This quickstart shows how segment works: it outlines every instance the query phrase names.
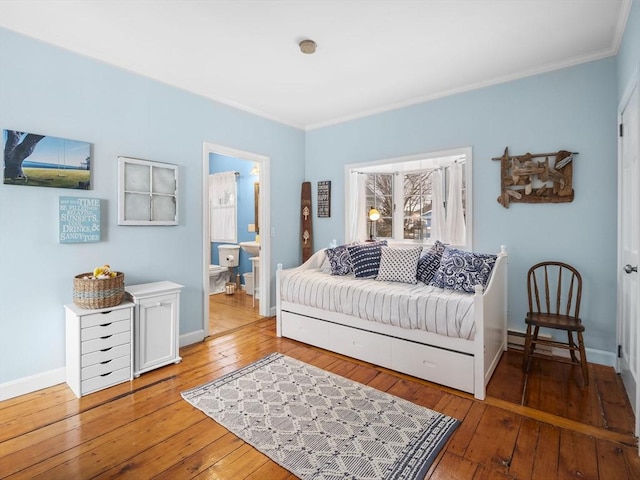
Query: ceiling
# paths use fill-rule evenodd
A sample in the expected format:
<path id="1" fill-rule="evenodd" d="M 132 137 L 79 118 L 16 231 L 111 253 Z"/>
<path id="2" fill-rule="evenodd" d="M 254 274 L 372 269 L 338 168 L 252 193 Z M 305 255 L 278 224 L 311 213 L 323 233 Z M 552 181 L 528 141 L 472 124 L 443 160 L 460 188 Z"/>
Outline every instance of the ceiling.
<path id="1" fill-rule="evenodd" d="M 456 93 L 610 56 L 617 53 L 632 0 L 81 0 L 0 0 L 0 26 L 197 94 L 301 129 L 311 129 Z M 297 44 L 306 37 L 318 43 L 315 55 L 302 54 Z"/>

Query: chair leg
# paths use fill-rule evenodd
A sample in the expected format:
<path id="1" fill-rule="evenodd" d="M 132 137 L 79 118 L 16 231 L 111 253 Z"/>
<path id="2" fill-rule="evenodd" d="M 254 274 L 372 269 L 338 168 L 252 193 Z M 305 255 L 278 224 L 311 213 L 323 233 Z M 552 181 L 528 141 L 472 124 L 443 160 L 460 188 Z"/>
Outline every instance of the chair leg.
<path id="1" fill-rule="evenodd" d="M 579 347 L 580 355 L 580 361 L 582 372 L 584 378 L 585 386 L 589 386 L 589 380 L 588 367 L 584 344 L 582 332 L 577 332 L 578 338 Z"/>
<path id="2" fill-rule="evenodd" d="M 579 363 L 577 358 L 575 354 L 575 351 L 577 348 L 574 342 L 572 332 L 571 330 L 567 331 L 568 337 L 568 342 L 570 349 L 570 354 L 572 362 L 577 363 Z"/>
<path id="3" fill-rule="evenodd" d="M 529 352 L 531 345 L 531 325 L 527 323 L 527 329 L 525 338 L 525 342 L 523 356 L 523 364 L 522 368 L 524 372 L 527 372 L 529 367 Z"/>

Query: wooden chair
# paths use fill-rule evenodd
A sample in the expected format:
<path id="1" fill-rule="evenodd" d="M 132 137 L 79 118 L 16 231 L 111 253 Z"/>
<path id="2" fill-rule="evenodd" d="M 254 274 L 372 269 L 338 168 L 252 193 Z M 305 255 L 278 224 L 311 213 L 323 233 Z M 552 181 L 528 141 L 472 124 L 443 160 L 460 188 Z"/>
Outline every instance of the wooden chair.
<path id="1" fill-rule="evenodd" d="M 589 385 L 588 368 L 583 339 L 584 326 L 581 321 L 579 314 L 582 290 L 582 279 L 580 274 L 573 266 L 560 262 L 548 261 L 536 264 L 529 269 L 527 279 L 529 310 L 525 319 L 527 326 L 524 351 L 523 366 L 523 371 L 528 372 L 531 358 L 537 345 L 545 345 L 570 350 L 571 362 L 580 364 L 585 385 Z M 540 327 L 567 331 L 568 343 L 561 342 L 552 339 L 538 338 Z M 578 345 L 574 341 L 573 332 L 577 334 Z M 575 355 L 579 352 L 579 360 Z"/>

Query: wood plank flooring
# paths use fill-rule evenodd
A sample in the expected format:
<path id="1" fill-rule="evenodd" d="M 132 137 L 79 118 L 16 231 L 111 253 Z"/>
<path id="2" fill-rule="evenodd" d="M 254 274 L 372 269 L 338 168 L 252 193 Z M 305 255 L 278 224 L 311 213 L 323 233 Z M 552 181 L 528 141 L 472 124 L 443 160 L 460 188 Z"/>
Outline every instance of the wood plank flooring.
<path id="1" fill-rule="evenodd" d="M 180 398 L 180 392 L 214 379 L 276 351 L 460 419 L 462 423 L 428 471 L 426 479 L 561 479 L 572 478 L 613 480 L 640 479 L 640 464 L 633 430 L 633 417 L 614 370 L 590 364 L 591 385 L 588 389 L 572 386 L 573 372 L 558 372 L 550 362 L 536 359 L 531 373 L 526 377 L 518 367 L 522 354 L 511 350 L 505 354 L 489 386 L 489 396 L 485 402 L 476 401 L 472 396 L 275 336 L 275 319 L 251 319 L 253 323 L 180 350 L 183 362 L 147 372 L 135 380 L 77 399 L 64 384 L 0 402 L 0 478 L 14 479 L 162 478 L 167 479 L 294 479 L 295 477 Z M 242 316 L 242 310 L 228 315 Z"/>

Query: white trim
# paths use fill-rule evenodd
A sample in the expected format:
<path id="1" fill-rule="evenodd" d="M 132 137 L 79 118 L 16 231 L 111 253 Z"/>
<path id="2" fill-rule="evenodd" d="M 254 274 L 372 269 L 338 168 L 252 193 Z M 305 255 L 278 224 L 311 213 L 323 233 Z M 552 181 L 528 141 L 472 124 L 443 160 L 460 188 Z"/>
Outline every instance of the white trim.
<path id="1" fill-rule="evenodd" d="M 433 151 L 405 156 L 382 159 L 345 165 L 344 168 L 345 205 L 349 204 L 348 200 L 351 194 L 350 189 L 349 175 L 352 170 L 357 170 L 362 168 L 375 166 L 418 161 L 439 158 L 458 156 L 464 155 L 466 157 L 465 162 L 465 168 L 466 196 L 467 200 L 466 205 L 466 242 L 465 249 L 473 250 L 473 150 L 471 146 L 445 150 Z M 345 213 L 344 224 L 344 236 L 349 230 L 349 224 L 350 216 Z M 394 239 L 393 241 L 396 242 L 402 241 Z"/>
<path id="2" fill-rule="evenodd" d="M 179 336 L 179 346 L 180 348 L 197 343 L 203 341 L 205 337 L 205 333 L 203 329 L 192 332 Z"/>
<path id="3" fill-rule="evenodd" d="M 260 222 L 261 240 L 259 285 L 261 290 L 260 295 L 259 311 L 261 316 L 269 316 L 271 311 L 270 301 L 271 277 L 271 224 L 270 191 L 270 157 L 263 155 L 209 142 L 203 142 L 202 182 L 203 187 L 202 206 L 202 222 L 203 226 L 202 239 L 203 254 L 202 259 L 203 330 L 205 338 L 208 334 L 209 304 L 209 275 L 208 266 L 211 262 L 211 250 L 208 233 L 209 229 L 209 204 L 208 199 L 209 155 L 213 153 L 251 162 L 259 163 L 259 181 L 260 197 L 258 206 Z"/>
<path id="4" fill-rule="evenodd" d="M 66 382 L 66 371 L 65 366 L 57 369 L 51 370 L 27 377 L 22 378 L 0 384 L 0 401 L 2 401 L 39 390 Z"/>
<path id="5" fill-rule="evenodd" d="M 587 362 L 611 367 L 615 369 L 617 359 L 614 353 L 597 349 L 585 348 L 586 352 Z M 570 358 L 569 350 L 541 345 L 536 348 L 536 354 L 552 356 L 566 358 Z M 508 343 L 509 347 L 518 347 L 523 349 L 525 332 L 517 330 L 508 330 Z M 541 334 L 540 336 L 551 339 L 551 336 Z"/>

